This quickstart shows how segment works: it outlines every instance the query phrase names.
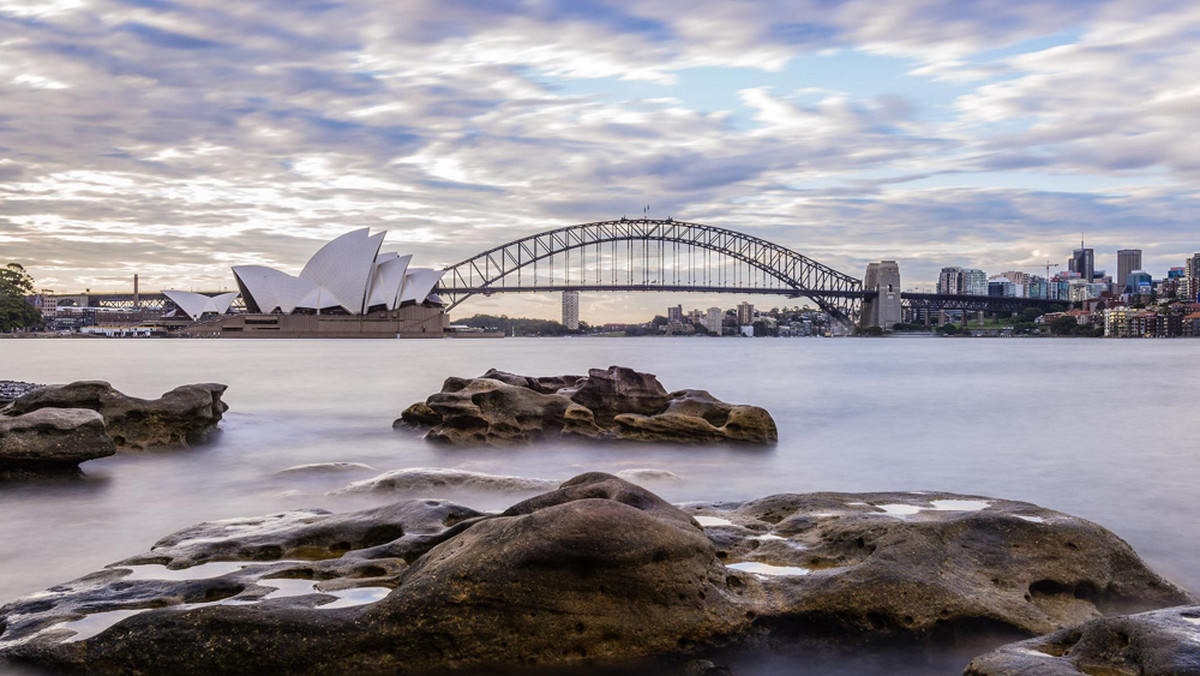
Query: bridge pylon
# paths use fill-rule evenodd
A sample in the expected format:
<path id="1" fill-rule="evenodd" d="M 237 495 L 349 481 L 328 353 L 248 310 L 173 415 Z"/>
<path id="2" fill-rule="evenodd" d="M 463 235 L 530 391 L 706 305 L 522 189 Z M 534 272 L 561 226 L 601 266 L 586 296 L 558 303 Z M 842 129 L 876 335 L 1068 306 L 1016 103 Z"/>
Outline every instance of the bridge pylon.
<path id="1" fill-rule="evenodd" d="M 860 327 L 872 327 L 876 326 L 889 330 L 902 320 L 900 274 L 898 263 L 892 259 L 868 264 L 863 283 L 863 290 L 865 297 L 860 318 Z"/>

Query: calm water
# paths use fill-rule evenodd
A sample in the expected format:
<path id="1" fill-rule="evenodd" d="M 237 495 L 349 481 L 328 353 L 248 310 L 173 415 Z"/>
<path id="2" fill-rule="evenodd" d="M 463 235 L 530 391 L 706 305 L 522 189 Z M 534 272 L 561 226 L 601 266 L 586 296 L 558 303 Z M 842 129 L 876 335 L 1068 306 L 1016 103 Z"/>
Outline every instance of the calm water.
<path id="1" fill-rule="evenodd" d="M 166 534 L 195 522 L 312 506 L 338 511 L 381 504 L 386 496 L 329 496 L 327 492 L 375 473 L 275 476 L 277 470 L 304 463 L 338 461 L 364 462 L 382 471 L 407 467 L 445 467 L 559 480 L 586 471 L 652 467 L 672 470 L 682 481 L 650 486 L 670 501 L 744 499 L 780 492 L 909 490 L 941 490 L 1025 500 L 1097 521 L 1127 539 L 1153 567 L 1184 586 L 1200 591 L 1200 446 L 1197 441 L 1200 340 L 1136 341 L 900 337 L 885 339 L 519 339 L 460 341 L 0 340 L 0 378 L 48 383 L 99 378 L 134 396 L 153 397 L 183 382 L 227 382 L 229 410 L 216 443 L 190 450 L 130 455 L 87 462 L 85 481 L 0 486 L 0 603 L 81 575 L 145 549 Z M 700 387 L 727 401 L 763 405 L 779 423 L 781 443 L 771 450 L 656 446 L 609 448 L 552 443 L 519 450 L 437 448 L 389 426 L 403 408 L 437 390 L 446 375 L 477 376 L 490 367 L 526 374 L 580 373 L 615 363 L 655 373 L 668 389 Z M 502 508 L 522 495 L 438 494 L 480 508 Z"/>

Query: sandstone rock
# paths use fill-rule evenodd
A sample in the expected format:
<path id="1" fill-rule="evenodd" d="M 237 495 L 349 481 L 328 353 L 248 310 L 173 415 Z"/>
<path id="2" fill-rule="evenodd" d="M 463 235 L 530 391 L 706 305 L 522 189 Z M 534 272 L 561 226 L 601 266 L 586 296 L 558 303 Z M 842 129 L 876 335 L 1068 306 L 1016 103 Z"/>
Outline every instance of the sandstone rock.
<path id="1" fill-rule="evenodd" d="M 407 408 L 393 425 L 428 429 L 427 440 L 454 445 L 481 444 L 505 446 L 564 436 L 579 436 L 592 439 L 692 443 L 737 442 L 763 444 L 775 443 L 779 435 L 771 417 L 763 408 L 728 404 L 701 390 L 683 390 L 668 394 L 654 376 L 615 366 L 605 370 L 591 369 L 587 377 L 563 376 L 534 378 L 492 370 L 476 379 L 448 378 L 440 392 Z"/>
<path id="2" fill-rule="evenodd" d="M 1047 635 L 1006 646 L 972 661 L 965 670 L 965 676 L 1174 676 L 1200 676 L 1200 606 L 1185 606 L 1126 616 L 1103 618 Z"/>
<path id="3" fill-rule="evenodd" d="M 1125 542 L 1096 524 L 1026 503 L 940 493 L 821 493 L 805 495 L 780 495 L 745 503 L 687 509 L 706 527 L 726 565 L 760 574 L 769 602 L 759 619 L 782 633 L 827 638 L 834 642 L 874 639 L 955 643 L 994 634 L 1013 637 L 1040 635 L 1105 615 L 1164 607 L 1188 602 L 1193 597 L 1151 571 Z"/>
<path id="4" fill-rule="evenodd" d="M 0 608 L 0 655 L 54 669 L 127 674 L 290 673 L 480 673 L 615 668 L 631 670 L 715 656 L 713 649 L 747 649 L 804 643 L 853 651 L 866 642 L 886 641 L 934 651 L 997 631 L 1027 635 L 1060 629 L 1103 614 L 1189 602 L 1190 597 L 1147 569 L 1125 543 L 1095 524 L 1026 503 L 938 493 L 899 493 L 780 495 L 744 503 L 673 506 L 645 489 L 610 475 L 592 472 L 493 515 L 435 500 L 409 500 L 373 510 L 338 515 L 312 510 L 203 524 L 172 534 L 144 554 Z M 1084 673 L 1136 673 L 1129 664 L 1152 673 L 1190 673 L 1195 644 L 1175 641 L 1200 615 L 1200 607 L 1096 622 L 1009 651 Z M 1004 671 L 987 657 L 977 660 L 978 674 L 1028 674 Z M 695 662 L 683 668 L 711 674 L 712 663 Z M 1061 649 L 1061 664 L 1039 653 Z"/>
<path id="5" fill-rule="evenodd" d="M 397 493 L 438 489 L 469 489 L 502 492 L 541 491 L 550 490 L 558 486 L 558 481 L 515 476 L 496 475 L 471 471 L 440 468 L 406 468 L 385 473 L 372 478 L 359 481 L 333 492 L 333 494 L 360 493 Z"/>
<path id="6" fill-rule="evenodd" d="M 2 412 L 7 415 L 18 415 L 49 407 L 87 409 L 99 412 L 103 416 L 106 428 L 117 448 L 139 450 L 156 447 L 176 447 L 202 442 L 215 427 L 228 407 L 220 400 L 226 385 L 210 383 L 179 386 L 153 401 L 123 395 L 104 381 L 79 381 L 65 385 L 49 385 L 30 392 L 10 403 Z"/>
<path id="7" fill-rule="evenodd" d="M 59 669 L 128 674 L 291 673 L 435 673 L 499 669 L 631 666 L 647 658 L 690 652 L 740 634 L 751 623 L 746 611 L 756 603 L 753 580 L 724 570 L 706 536 L 690 517 L 643 489 L 608 475 L 579 476 L 554 492 L 520 503 L 501 515 L 485 516 L 433 501 L 410 501 L 376 511 L 339 515 L 303 511 L 261 519 L 204 524 L 166 538 L 147 553 L 81 579 L 0 608 L 0 651 L 7 657 Z M 144 566 L 165 563 L 167 570 L 208 561 L 185 579 L 171 579 L 168 572 L 146 573 Z M 389 594 L 353 605 L 356 593 L 394 585 Z M 239 562 L 218 570 L 216 562 L 230 559 Z M 383 524 L 396 530 L 369 535 Z"/>
<path id="8" fill-rule="evenodd" d="M 114 455 L 115 446 L 105 432 L 104 420 L 99 413 L 83 409 L 44 408 L 14 416 L 0 416 L 0 477 L 15 478 L 49 472 L 77 471 L 79 463 L 96 458 Z"/>

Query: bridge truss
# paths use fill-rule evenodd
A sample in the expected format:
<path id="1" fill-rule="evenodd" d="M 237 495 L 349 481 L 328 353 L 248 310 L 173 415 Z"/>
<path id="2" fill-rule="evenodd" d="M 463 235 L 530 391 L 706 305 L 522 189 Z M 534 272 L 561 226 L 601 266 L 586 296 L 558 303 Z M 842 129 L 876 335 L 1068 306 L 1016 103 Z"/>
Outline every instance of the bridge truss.
<path id="1" fill-rule="evenodd" d="M 1029 307 L 1036 307 L 1048 312 L 1056 306 L 1071 307 L 1070 301 L 1033 298 L 969 295 L 928 294 L 904 292 L 901 296 L 903 305 L 913 308 L 927 308 L 934 311 L 951 310 L 997 312 L 1019 312 Z"/>
<path id="2" fill-rule="evenodd" d="M 450 310 L 475 294 L 570 291 L 633 291 L 768 294 L 810 298 L 822 309 L 842 321 L 851 322 L 863 299 L 861 281 L 780 245 L 753 236 L 719 227 L 678 221 L 624 218 L 564 227 L 533 235 L 488 250 L 448 267 L 436 292 L 446 300 Z"/>

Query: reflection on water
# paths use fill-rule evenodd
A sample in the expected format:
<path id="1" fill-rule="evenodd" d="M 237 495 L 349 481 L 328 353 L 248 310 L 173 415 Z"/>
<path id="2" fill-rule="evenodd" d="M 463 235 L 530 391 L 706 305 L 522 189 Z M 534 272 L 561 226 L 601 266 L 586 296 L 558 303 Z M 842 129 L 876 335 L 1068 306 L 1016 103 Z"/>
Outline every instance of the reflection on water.
<path id="1" fill-rule="evenodd" d="M 375 474 L 370 468 L 276 474 L 282 469 L 309 463 L 354 462 L 384 471 L 408 467 L 444 467 L 496 474 L 563 479 L 587 470 L 669 469 L 682 479 L 645 484 L 672 501 L 744 499 L 791 491 L 947 491 L 1025 500 L 1100 522 L 1126 539 L 1156 568 L 1191 589 L 1200 589 L 1200 503 L 1193 499 L 1200 463 L 1195 447 L 1195 403 L 1189 392 L 1200 378 L 1200 341 L 1002 340 L 899 337 L 879 340 L 597 339 L 514 339 L 469 341 L 7 340 L 0 344 L 0 378 L 48 382 L 103 378 L 133 396 L 155 396 L 181 383 L 208 381 L 227 382 L 230 411 L 214 443 L 192 450 L 121 455 L 85 463 L 85 480 L 0 485 L 0 589 L 0 602 L 68 580 L 149 548 L 160 537 L 195 522 L 313 507 L 341 511 L 382 504 L 395 496 L 371 493 L 334 495 L 328 493 Z M 491 367 L 527 374 L 579 373 L 615 363 L 655 373 L 668 389 L 699 387 L 726 401 L 763 405 L 780 425 L 780 444 L 772 449 L 556 443 L 521 449 L 452 449 L 432 447 L 390 425 L 404 407 L 438 390 L 444 377 L 478 375 Z M 429 489 L 419 495 L 448 498 L 482 509 L 499 509 L 527 495 Z"/>

